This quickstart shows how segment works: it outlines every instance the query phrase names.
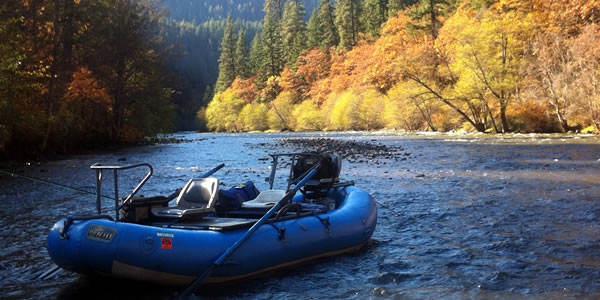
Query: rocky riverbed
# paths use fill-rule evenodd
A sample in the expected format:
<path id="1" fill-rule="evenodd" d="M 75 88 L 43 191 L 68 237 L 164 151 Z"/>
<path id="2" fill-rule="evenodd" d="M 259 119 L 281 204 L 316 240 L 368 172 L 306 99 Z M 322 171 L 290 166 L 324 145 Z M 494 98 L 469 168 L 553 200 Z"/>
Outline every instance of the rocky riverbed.
<path id="1" fill-rule="evenodd" d="M 386 160 L 403 161 L 411 158 L 411 153 L 407 152 L 403 147 L 399 145 L 389 146 L 379 143 L 374 139 L 366 141 L 360 140 L 334 139 L 330 138 L 284 138 L 278 139 L 277 143 L 271 144 L 263 144 L 263 146 L 272 151 L 280 151 L 284 149 L 291 152 L 306 152 L 329 153 L 337 154 L 346 161 L 354 163 L 382 163 Z"/>

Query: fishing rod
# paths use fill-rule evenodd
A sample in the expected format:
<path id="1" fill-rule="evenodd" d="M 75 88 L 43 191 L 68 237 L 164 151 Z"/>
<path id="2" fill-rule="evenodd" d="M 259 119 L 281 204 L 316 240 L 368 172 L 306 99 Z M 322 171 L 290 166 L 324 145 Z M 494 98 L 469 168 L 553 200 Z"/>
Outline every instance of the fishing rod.
<path id="1" fill-rule="evenodd" d="M 56 186 L 68 189 L 82 193 L 96 196 L 96 193 L 85 190 L 67 185 L 50 181 L 24 175 L 17 174 L 10 172 L 2 170 L 0 170 L 0 173 L 8 175 L 12 177 L 17 177 L 27 179 L 35 182 L 47 184 Z M 103 198 L 111 200 L 115 200 L 114 199 L 104 196 L 100 196 Z"/>
<path id="2" fill-rule="evenodd" d="M 373 199 L 375 203 L 383 208 L 384 208 L 393 214 L 399 217 L 403 216 L 399 213 L 398 213 L 389 207 L 376 200 Z"/>

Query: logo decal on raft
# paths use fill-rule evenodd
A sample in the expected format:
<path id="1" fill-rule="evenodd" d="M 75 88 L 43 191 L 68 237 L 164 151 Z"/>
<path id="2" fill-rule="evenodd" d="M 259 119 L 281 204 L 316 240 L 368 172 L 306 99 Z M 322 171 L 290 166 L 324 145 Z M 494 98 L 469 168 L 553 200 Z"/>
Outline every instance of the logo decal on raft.
<path id="1" fill-rule="evenodd" d="M 169 238 L 173 238 L 174 236 L 174 234 L 170 233 L 157 232 L 156 235 L 159 237 Z"/>
<path id="2" fill-rule="evenodd" d="M 172 240 L 169 238 L 161 238 L 161 249 L 170 250 L 172 250 Z"/>
<path id="3" fill-rule="evenodd" d="M 110 243 L 113 239 L 116 234 L 117 230 L 114 228 L 107 227 L 99 225 L 93 224 L 91 225 L 90 225 L 86 233 L 86 235 L 87 239 L 105 243 Z"/>

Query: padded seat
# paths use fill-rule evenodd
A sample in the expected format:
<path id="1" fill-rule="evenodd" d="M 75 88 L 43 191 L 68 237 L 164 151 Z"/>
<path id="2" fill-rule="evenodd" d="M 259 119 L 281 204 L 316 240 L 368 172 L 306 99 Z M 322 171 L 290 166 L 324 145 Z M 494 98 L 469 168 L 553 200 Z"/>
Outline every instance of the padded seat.
<path id="1" fill-rule="evenodd" d="M 273 206 L 278 202 L 285 196 L 286 192 L 283 190 L 266 190 L 261 192 L 254 200 L 248 201 L 242 203 L 242 208 L 269 208 Z"/>
<path id="2" fill-rule="evenodd" d="M 153 208 L 151 211 L 154 216 L 168 218 L 200 218 L 216 212 L 214 206 L 218 194 L 219 182 L 217 178 L 202 178 L 198 179 L 190 179 L 181 191 L 176 201 L 175 207 L 157 208 Z"/>

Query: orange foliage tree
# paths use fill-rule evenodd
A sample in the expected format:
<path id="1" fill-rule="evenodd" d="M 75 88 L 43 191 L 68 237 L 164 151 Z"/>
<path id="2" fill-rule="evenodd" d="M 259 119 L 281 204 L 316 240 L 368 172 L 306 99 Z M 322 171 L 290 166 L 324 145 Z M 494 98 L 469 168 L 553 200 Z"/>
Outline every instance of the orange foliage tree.
<path id="1" fill-rule="evenodd" d="M 59 122 L 57 122 L 61 128 L 64 135 L 63 143 L 78 144 L 83 143 L 89 146 L 99 143 L 106 142 L 110 137 L 111 109 L 112 111 L 111 99 L 105 88 L 101 87 L 98 82 L 87 68 L 81 67 L 73 74 L 73 79 L 70 84 L 67 92 L 62 98 L 60 103 Z"/>
<path id="2" fill-rule="evenodd" d="M 258 99 L 258 95 L 255 83 L 255 77 L 247 78 L 249 79 L 244 79 L 237 77 L 232 84 L 230 88 L 232 93 L 234 93 L 237 97 L 241 99 L 247 104 L 253 103 Z"/>

